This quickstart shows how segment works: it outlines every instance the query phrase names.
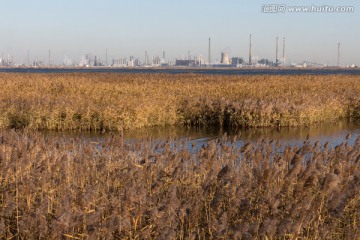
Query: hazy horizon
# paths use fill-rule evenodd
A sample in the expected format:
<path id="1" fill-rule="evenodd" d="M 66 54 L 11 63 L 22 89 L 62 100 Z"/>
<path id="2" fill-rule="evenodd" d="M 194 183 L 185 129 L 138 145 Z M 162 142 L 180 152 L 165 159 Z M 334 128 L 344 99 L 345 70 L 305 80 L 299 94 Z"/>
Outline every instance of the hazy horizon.
<path id="1" fill-rule="evenodd" d="M 161 0 L 147 1 L 142 0 L 124 1 L 107 0 L 103 1 L 85 0 L 72 1 L 66 0 L 53 2 L 42 0 L 23 1 L 15 0 L 3 2 L 0 11 L 2 18 L 0 25 L 0 53 L 12 55 L 17 63 L 25 60 L 29 49 L 30 59 L 39 58 L 47 61 L 50 49 L 52 63 L 61 64 L 64 58 L 79 59 L 87 53 L 91 53 L 103 59 L 108 48 L 108 59 L 134 56 L 143 60 L 145 50 L 151 56 L 161 56 L 164 50 L 168 61 L 176 58 L 187 57 L 189 50 L 191 56 L 202 55 L 207 58 L 208 52 L 208 38 L 211 37 L 212 43 L 211 53 L 213 61 L 220 60 L 220 53 L 226 51 L 231 56 L 241 57 L 247 60 L 249 49 L 249 35 L 252 34 L 253 44 L 253 57 L 275 60 L 275 38 L 279 37 L 280 56 L 282 52 L 282 38 L 286 36 L 286 58 L 288 62 L 300 62 L 304 60 L 332 65 L 337 64 L 337 43 L 341 43 L 341 54 L 340 61 L 342 65 L 359 64 L 360 49 L 359 45 L 360 29 L 356 24 L 360 21 L 360 2 L 332 0 L 328 1 L 298 1 L 276 2 L 266 0 L 246 2 L 237 0 L 215 1 L 198 0 L 168 1 Z M 290 12 L 278 13 L 262 13 L 262 6 L 267 4 L 285 4 L 289 6 L 354 6 L 354 12 L 344 13 L 331 13 L 327 12 L 317 13 L 294 13 Z"/>

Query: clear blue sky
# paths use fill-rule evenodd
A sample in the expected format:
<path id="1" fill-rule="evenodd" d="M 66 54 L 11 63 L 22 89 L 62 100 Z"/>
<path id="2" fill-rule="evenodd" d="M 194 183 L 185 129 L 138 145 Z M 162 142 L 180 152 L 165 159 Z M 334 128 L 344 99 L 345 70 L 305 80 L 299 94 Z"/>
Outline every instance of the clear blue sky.
<path id="1" fill-rule="evenodd" d="M 161 56 L 165 50 L 167 59 L 172 60 L 176 57 L 186 56 L 189 50 L 191 55 L 201 54 L 207 57 L 208 37 L 212 38 L 212 52 L 213 60 L 220 59 L 220 52 L 225 51 L 232 56 L 239 56 L 248 59 L 249 33 L 253 34 L 253 55 L 263 58 L 275 59 L 275 38 L 286 36 L 287 52 L 287 59 L 293 62 L 305 60 L 331 64 L 336 64 L 337 42 L 341 42 L 341 64 L 360 64 L 360 1 L 322 0 L 303 1 L 299 0 L 278 1 L 270 0 L 223 0 L 166 0 L 47 0 L 0 0 L 0 53 L 13 55 L 16 62 L 26 58 L 28 48 L 31 56 L 46 59 L 50 48 L 53 60 L 60 64 L 65 56 L 75 59 L 87 53 L 93 53 L 101 58 L 105 58 L 105 49 L 108 49 L 109 59 L 133 56 L 140 57 L 142 61 L 146 49 L 150 56 Z M 261 12 L 261 5 L 270 3 L 293 5 L 308 5 L 355 6 L 354 13 L 289 13 L 265 14 Z"/>

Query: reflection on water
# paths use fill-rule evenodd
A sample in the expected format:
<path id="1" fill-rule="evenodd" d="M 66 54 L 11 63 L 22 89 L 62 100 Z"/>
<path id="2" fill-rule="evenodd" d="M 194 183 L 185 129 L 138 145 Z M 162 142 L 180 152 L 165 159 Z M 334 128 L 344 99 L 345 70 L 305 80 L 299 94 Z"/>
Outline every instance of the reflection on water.
<path id="1" fill-rule="evenodd" d="M 242 132 L 241 136 L 240 138 L 244 141 L 256 141 L 260 139 L 270 140 L 274 140 L 278 141 L 283 144 L 288 145 L 295 145 L 304 142 L 307 138 L 311 143 L 318 141 L 322 144 L 328 142 L 332 145 L 338 145 L 345 140 L 347 135 L 351 134 L 349 141 L 349 143 L 353 143 L 356 138 L 360 136 L 360 121 L 339 121 L 339 122 L 328 124 L 324 124 L 315 126 L 298 128 L 287 128 L 275 129 L 271 128 L 265 129 L 252 129 Z"/>
<path id="2" fill-rule="evenodd" d="M 236 137 L 239 144 L 241 145 L 247 142 L 256 142 L 263 139 L 267 141 L 275 140 L 283 145 L 301 145 L 307 138 L 312 143 L 318 141 L 322 144 L 329 142 L 330 146 L 336 146 L 346 140 L 346 136 L 351 135 L 347 142 L 352 145 L 359 136 L 360 138 L 360 120 L 354 121 L 347 121 L 343 120 L 334 123 L 324 124 L 308 127 L 304 127 L 282 128 L 278 129 L 274 128 L 257 128 L 227 132 L 223 130 L 215 129 L 201 129 L 181 127 L 159 127 L 128 131 L 123 132 L 125 142 L 135 142 L 146 139 L 151 139 L 157 142 L 169 139 L 186 139 L 190 140 L 190 143 L 196 142 L 201 146 L 205 144 L 210 140 L 222 137 L 225 133 L 231 138 Z M 70 132 L 63 133 L 51 132 L 47 135 L 60 136 L 64 136 L 69 138 L 78 137 L 83 137 L 91 141 L 100 142 L 113 134 L 122 134 L 117 132 L 98 133 Z"/>
<path id="3" fill-rule="evenodd" d="M 336 146 L 346 140 L 346 136 L 350 135 L 348 141 L 349 144 L 353 144 L 358 136 L 360 137 L 360 120 L 352 121 L 342 120 L 337 122 L 307 127 L 279 128 L 254 128 L 250 129 L 226 132 L 227 131 L 216 129 L 206 129 L 184 128 L 176 127 L 158 128 L 154 128 L 135 131 L 126 131 L 124 134 L 125 139 L 132 140 L 138 140 L 146 138 L 165 140 L 168 138 L 187 138 L 192 141 L 201 142 L 205 142 L 214 138 L 221 137 L 226 133 L 230 138 L 236 136 L 239 141 L 244 143 L 249 142 L 256 142 L 263 139 L 267 141 L 275 140 L 279 142 L 283 145 L 301 145 L 307 138 L 312 143 L 318 141 L 322 144 L 329 142 L 331 146 Z"/>

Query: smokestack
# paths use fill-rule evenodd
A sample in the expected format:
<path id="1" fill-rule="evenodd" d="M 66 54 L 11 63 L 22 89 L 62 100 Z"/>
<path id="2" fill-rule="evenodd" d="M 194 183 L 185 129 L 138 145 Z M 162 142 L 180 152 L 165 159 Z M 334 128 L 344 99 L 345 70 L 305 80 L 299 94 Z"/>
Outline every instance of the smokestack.
<path id="1" fill-rule="evenodd" d="M 278 62 L 278 35 L 276 38 L 276 59 L 275 63 L 277 66 Z"/>
<path id="2" fill-rule="evenodd" d="M 285 37 L 283 37 L 283 61 L 284 67 L 286 64 L 285 51 Z"/>
<path id="3" fill-rule="evenodd" d="M 48 63 L 49 67 L 51 64 L 51 53 L 49 49 Z"/>
<path id="4" fill-rule="evenodd" d="M 106 61 L 105 59 L 106 63 L 105 61 L 106 66 L 108 66 L 108 50 L 106 48 Z"/>
<path id="5" fill-rule="evenodd" d="M 252 36 L 250 33 L 250 40 L 249 55 L 249 65 L 253 64 L 252 63 Z"/>
<path id="6" fill-rule="evenodd" d="M 211 62 L 211 41 L 209 36 L 208 54 L 208 63 L 210 66 Z"/>
<path id="7" fill-rule="evenodd" d="M 145 54 L 144 65 L 147 65 L 147 60 L 148 56 L 147 55 L 147 51 L 145 51 Z"/>
<path id="8" fill-rule="evenodd" d="M 338 68 L 340 68 L 340 43 L 338 43 L 338 48 L 337 61 Z"/>

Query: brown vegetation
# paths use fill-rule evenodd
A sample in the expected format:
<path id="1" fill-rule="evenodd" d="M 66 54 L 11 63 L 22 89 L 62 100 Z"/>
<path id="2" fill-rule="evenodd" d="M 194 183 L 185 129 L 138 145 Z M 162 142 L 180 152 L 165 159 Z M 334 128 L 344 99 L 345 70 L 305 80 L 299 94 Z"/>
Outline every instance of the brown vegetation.
<path id="1" fill-rule="evenodd" d="M 121 136 L 113 136 L 97 143 L 81 138 L 49 137 L 38 132 L 3 130 L 0 135 L 0 239 L 59 239 L 63 238 L 80 239 L 270 239 L 360 239 L 360 137 L 353 146 L 345 142 L 335 148 L 305 142 L 302 147 L 281 146 L 274 142 L 249 143 L 238 149 L 232 139 L 224 138 L 208 142 L 208 147 L 197 148 L 195 142 L 190 148 L 188 142 L 169 140 L 162 143 L 146 140 L 130 144 L 125 142 Z"/>
<path id="2" fill-rule="evenodd" d="M 0 128 L 19 128 L 63 130 L 73 129 L 92 130 L 115 130 L 130 129 L 153 126 L 178 125 L 214 126 L 219 127 L 302 126 L 343 118 L 360 117 L 360 76 L 217 76 L 184 74 L 180 75 L 152 74 L 26 74 L 0 73 Z"/>
<path id="3" fill-rule="evenodd" d="M 41 129 L 62 130 L 120 130 L 154 126 L 185 125 L 226 127 L 303 126 L 344 118 L 360 118 L 360 76 L 230 76 L 139 74 L 14 74 L 0 73 L 0 182 L 0 239 L 230 239 L 295 239 L 360 239 L 360 137 L 353 146 L 345 142 L 335 148 L 305 142 L 302 147 L 282 146 L 278 143 L 261 141 L 255 144 L 249 143 L 239 149 L 236 141 L 225 136 L 221 139 L 209 141 L 206 147 L 200 147 L 183 140 L 154 141 L 150 139 L 131 143 L 116 135 L 97 142 L 82 137 L 72 138 L 48 135 L 33 130 Z"/>

